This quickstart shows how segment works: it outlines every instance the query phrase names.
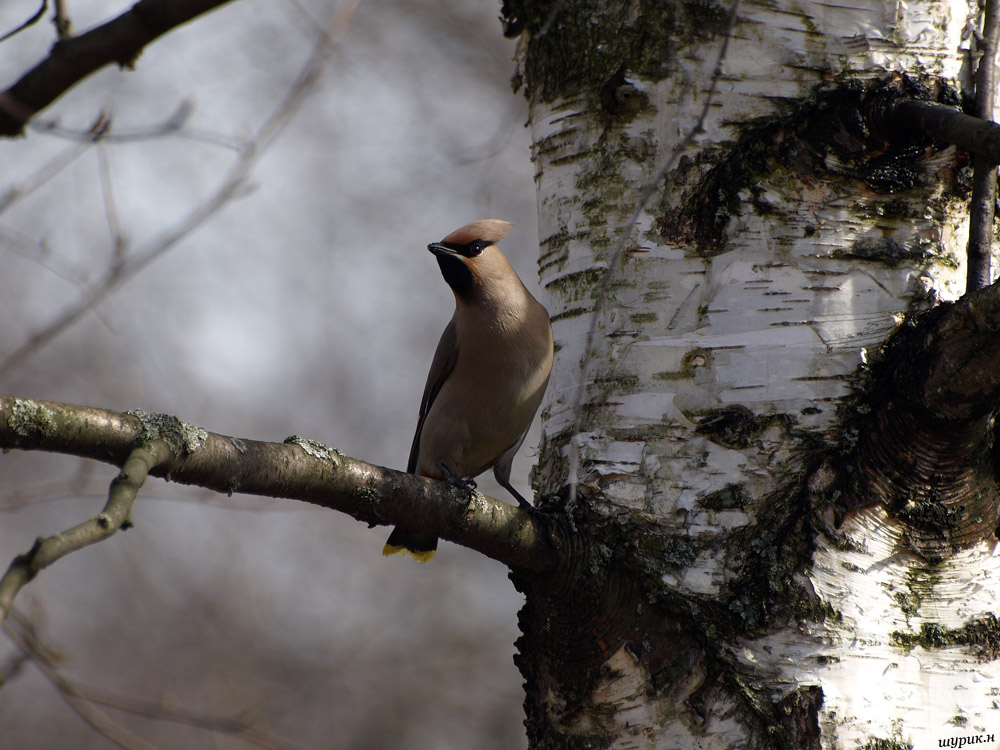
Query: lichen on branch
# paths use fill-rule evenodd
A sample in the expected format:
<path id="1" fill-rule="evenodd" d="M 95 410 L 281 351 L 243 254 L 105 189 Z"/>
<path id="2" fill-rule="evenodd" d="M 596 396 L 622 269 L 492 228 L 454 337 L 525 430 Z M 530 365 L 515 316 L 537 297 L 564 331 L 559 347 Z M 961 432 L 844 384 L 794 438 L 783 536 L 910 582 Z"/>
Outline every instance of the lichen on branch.
<path id="1" fill-rule="evenodd" d="M 486 496 L 461 490 L 444 483 L 366 463 L 314 441 L 295 436 L 282 443 L 268 443 L 216 434 L 169 416 L 138 411 L 121 413 L 84 406 L 0 395 L 0 448 L 57 452 L 98 460 L 123 467 L 110 489 L 108 504 L 100 514 L 56 536 L 38 540 L 29 552 L 16 558 L 0 586 L 0 614 L 7 612 L 16 592 L 40 570 L 70 552 L 106 538 L 130 524 L 130 507 L 147 474 L 228 494 L 235 492 L 300 500 L 345 513 L 372 526 L 406 523 L 408 528 L 436 535 L 476 550 L 518 571 L 541 573 L 552 569 L 559 560 L 559 530 L 551 520 Z"/>

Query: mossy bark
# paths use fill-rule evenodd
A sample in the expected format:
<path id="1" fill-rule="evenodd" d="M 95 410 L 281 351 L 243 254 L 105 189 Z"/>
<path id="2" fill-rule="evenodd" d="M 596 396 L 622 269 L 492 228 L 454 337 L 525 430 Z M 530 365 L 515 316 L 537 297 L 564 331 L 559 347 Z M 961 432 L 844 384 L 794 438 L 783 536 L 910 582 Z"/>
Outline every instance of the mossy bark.
<path id="1" fill-rule="evenodd" d="M 522 38 L 516 82 L 530 101 L 540 222 L 540 273 L 556 335 L 557 361 L 544 409 L 543 439 L 535 481 L 547 512 L 577 547 L 572 563 L 543 580 L 515 573 L 512 578 L 526 596 L 518 661 L 527 682 L 527 726 L 532 747 L 774 748 L 905 747 L 954 735 L 955 707 L 937 708 L 935 695 L 959 695 L 970 726 L 986 726 L 993 704 L 984 685 L 1000 676 L 995 646 L 997 578 L 991 550 L 998 517 L 992 419 L 998 392 L 991 377 L 942 377 L 954 361 L 987 371 L 983 355 L 1000 336 L 986 305 L 939 307 L 962 294 L 969 175 L 967 155 L 920 132 L 887 130 L 874 113 L 899 97 L 958 104 L 967 80 L 960 28 L 977 20 L 977 4 L 918 2 L 883 12 L 845 3 L 741 4 L 721 76 L 715 75 L 730 5 L 674 1 L 625 3 L 506 1 L 507 31 Z M 930 414 L 943 379 L 978 392 L 975 414 Z M 634 227 L 627 222 L 677 145 L 696 127 L 696 137 L 657 182 Z M 981 339 L 945 356 L 930 356 L 980 324 Z M 912 344 L 881 353 L 906 319 Z M 707 96 L 715 96 L 703 123 L 697 118 Z M 608 299 L 592 318 L 602 288 Z M 906 363 L 936 362 L 925 372 Z"/>

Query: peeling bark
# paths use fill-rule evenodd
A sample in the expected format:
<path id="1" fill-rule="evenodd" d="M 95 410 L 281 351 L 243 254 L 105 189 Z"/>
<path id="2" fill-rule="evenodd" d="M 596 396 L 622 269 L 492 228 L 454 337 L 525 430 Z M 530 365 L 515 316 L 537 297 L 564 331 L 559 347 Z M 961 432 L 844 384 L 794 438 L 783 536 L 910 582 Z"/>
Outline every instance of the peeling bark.
<path id="1" fill-rule="evenodd" d="M 549 3 L 506 0 L 507 29 L 522 35 L 519 76 L 530 104 L 540 223 L 540 273 L 556 336 L 557 359 L 544 408 L 543 442 L 535 477 L 550 512 L 564 515 L 588 562 L 569 578 L 582 586 L 559 597 L 514 578 L 526 595 L 518 662 L 526 677 L 529 736 L 534 747 L 811 748 L 931 746 L 962 727 L 991 728 L 990 683 L 998 679 L 994 603 L 999 593 L 993 554 L 998 515 L 992 417 L 997 400 L 995 289 L 962 300 L 971 174 L 968 154 L 904 115 L 903 100 L 956 107 L 970 86 L 962 30 L 983 20 L 972 2 L 741 4 L 717 96 L 704 127 L 661 183 L 634 228 L 626 225 L 646 187 L 694 126 L 711 84 L 728 8 L 695 2 L 635 2 L 614 9 L 583 0 Z M 583 351 L 595 299 L 603 284 L 608 290 L 593 351 Z M 605 282 L 617 243 L 631 230 L 625 254 Z M 581 468 L 570 476 L 574 449 Z M 583 386 L 582 420 L 575 407 Z M 977 134 L 990 143 L 996 129 Z"/>
<path id="2" fill-rule="evenodd" d="M 861 415 L 843 418 L 844 435 L 857 435 L 856 448 L 843 451 L 852 470 L 838 490 L 843 490 L 835 502 L 839 522 L 850 509 L 879 502 L 907 526 L 909 546 L 926 556 L 946 555 L 951 548 L 993 540 L 1000 518 L 993 416 L 1000 393 L 1000 372 L 996 366 L 1000 352 L 999 287 L 990 287 L 912 318 L 892 337 L 866 379 L 864 392 L 858 402 L 848 401 L 844 407 Z"/>

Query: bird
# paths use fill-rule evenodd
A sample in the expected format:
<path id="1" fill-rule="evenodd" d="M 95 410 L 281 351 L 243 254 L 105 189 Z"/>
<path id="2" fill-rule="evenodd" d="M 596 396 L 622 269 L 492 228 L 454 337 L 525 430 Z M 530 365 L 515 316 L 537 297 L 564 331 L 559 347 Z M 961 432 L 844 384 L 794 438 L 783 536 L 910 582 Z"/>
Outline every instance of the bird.
<path id="1" fill-rule="evenodd" d="M 514 226 L 499 219 L 482 219 L 463 226 L 427 248 L 435 257 L 444 279 L 454 294 L 456 308 L 437 345 L 420 404 L 419 417 L 409 456 L 406 472 L 474 489 L 474 478 L 491 468 L 498 482 L 527 510 L 533 507 L 509 484 L 513 458 L 524 439 L 546 389 L 553 364 L 553 337 L 548 311 L 529 292 L 497 245 Z M 405 553 L 424 563 L 434 556 L 438 539 L 432 535 L 412 533 L 401 523 L 394 528 L 383 549 L 383 555 Z"/>

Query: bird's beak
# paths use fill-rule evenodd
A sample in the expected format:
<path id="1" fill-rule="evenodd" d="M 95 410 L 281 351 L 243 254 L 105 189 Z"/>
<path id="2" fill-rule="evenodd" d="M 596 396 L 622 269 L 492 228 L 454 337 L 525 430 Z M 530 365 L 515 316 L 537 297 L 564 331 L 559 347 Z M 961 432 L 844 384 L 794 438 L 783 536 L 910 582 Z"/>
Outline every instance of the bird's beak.
<path id="1" fill-rule="evenodd" d="M 434 254 L 439 257 L 456 256 L 458 253 L 439 242 L 428 244 L 427 249 Z"/>

